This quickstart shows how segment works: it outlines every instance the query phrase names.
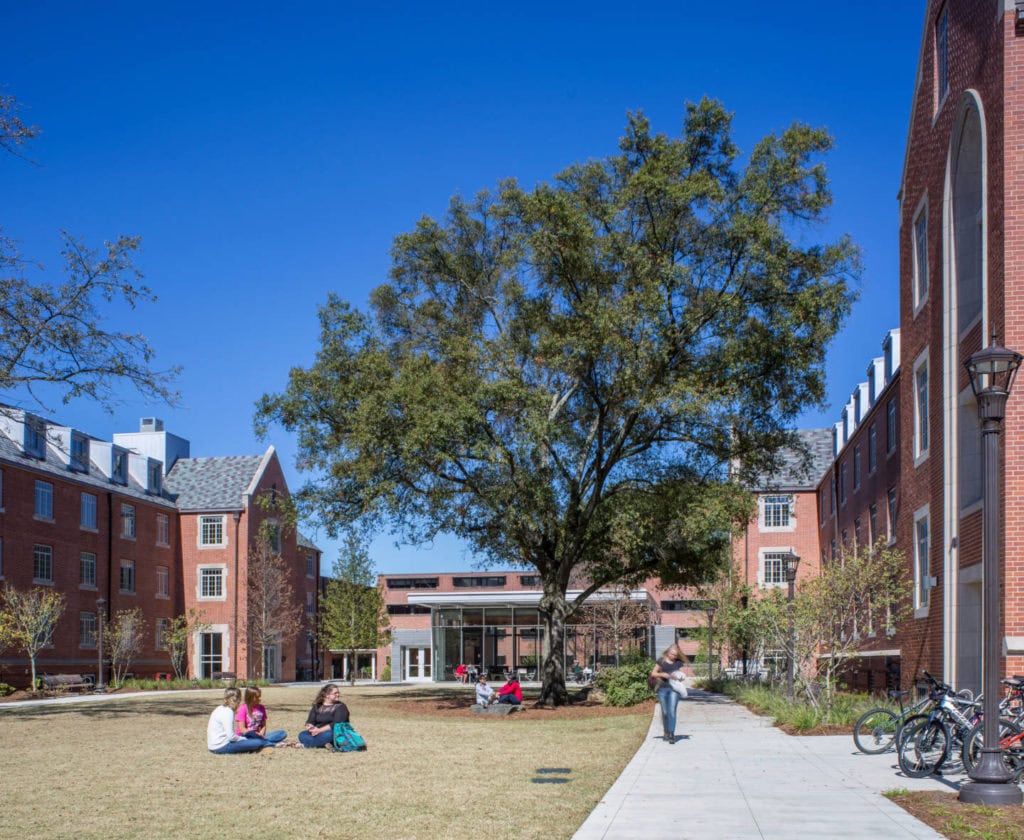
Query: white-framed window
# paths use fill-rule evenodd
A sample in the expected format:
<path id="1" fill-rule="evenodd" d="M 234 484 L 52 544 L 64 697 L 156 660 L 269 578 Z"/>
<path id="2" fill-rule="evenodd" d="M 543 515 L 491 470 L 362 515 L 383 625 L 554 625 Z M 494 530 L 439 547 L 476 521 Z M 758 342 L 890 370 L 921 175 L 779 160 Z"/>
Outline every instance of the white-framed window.
<path id="1" fill-rule="evenodd" d="M 914 433 L 913 450 L 915 458 L 915 466 L 927 458 L 929 447 L 929 373 L 927 353 L 927 349 L 919 356 L 914 368 Z"/>
<path id="2" fill-rule="evenodd" d="M 928 273 L 928 258 L 927 203 L 923 198 L 914 220 L 912 231 L 913 241 L 912 246 L 913 296 L 914 311 L 915 315 L 927 299 L 929 282 Z"/>
<path id="3" fill-rule="evenodd" d="M 157 618 L 155 622 L 155 631 L 154 635 L 155 643 L 156 650 L 167 650 L 169 645 L 168 640 L 171 623 L 169 618 Z"/>
<path id="4" fill-rule="evenodd" d="M 868 475 L 875 473 L 877 466 L 877 444 L 876 423 L 872 422 L 868 430 Z"/>
<path id="5" fill-rule="evenodd" d="M 135 593 L 136 589 L 135 568 L 135 560 L 121 559 L 119 567 L 119 584 L 120 592 L 128 594 Z"/>
<path id="6" fill-rule="evenodd" d="M 39 544 L 33 545 L 33 583 L 53 584 L 53 551 L 52 546 Z"/>
<path id="7" fill-rule="evenodd" d="M 169 598 L 169 568 L 165 566 L 157 566 L 155 570 L 156 576 L 156 596 L 160 598 Z"/>
<path id="8" fill-rule="evenodd" d="M 97 559 L 95 553 L 82 551 L 80 554 L 80 587 L 88 589 L 96 589 L 97 585 Z"/>
<path id="9" fill-rule="evenodd" d="M 780 548 L 763 550 L 760 553 L 760 585 L 765 588 L 787 585 L 784 557 L 789 553 L 789 549 Z"/>
<path id="10" fill-rule="evenodd" d="M 314 616 L 315 612 L 315 593 L 311 592 L 306 592 L 306 612 L 307 616 Z"/>
<path id="11" fill-rule="evenodd" d="M 121 537 L 125 539 L 136 539 L 136 511 L 133 505 L 121 503 Z"/>
<path id="12" fill-rule="evenodd" d="M 93 612 L 86 612 L 84 611 L 80 613 L 80 641 L 79 646 L 82 648 L 95 648 L 97 641 L 97 615 Z"/>
<path id="13" fill-rule="evenodd" d="M 169 516 L 165 514 L 156 514 L 156 544 L 162 547 L 166 547 L 170 545 L 169 522 Z"/>
<path id="14" fill-rule="evenodd" d="M 203 600 L 225 600 L 224 580 L 225 576 L 225 566 L 204 566 L 198 568 L 198 599 Z"/>
<path id="15" fill-rule="evenodd" d="M 199 547 L 222 547 L 226 546 L 224 519 L 224 515 L 206 515 L 200 517 L 199 528 Z"/>
<path id="16" fill-rule="evenodd" d="M 315 578 L 316 572 L 316 558 L 314 553 L 307 553 L 306 558 L 306 576 L 309 578 Z"/>
<path id="17" fill-rule="evenodd" d="M 80 528 L 90 530 L 97 530 L 97 498 L 94 494 L 82 492 L 81 496 L 80 509 Z"/>
<path id="18" fill-rule="evenodd" d="M 894 543 L 896 538 L 897 495 L 896 487 L 889 487 L 887 495 L 887 511 L 888 515 L 887 530 L 887 541 L 890 545 Z"/>
<path id="19" fill-rule="evenodd" d="M 913 604 L 916 618 L 927 614 L 933 580 L 930 576 L 929 552 L 930 546 L 929 523 L 929 510 L 927 505 L 915 511 L 913 522 L 914 526 L 914 563 Z"/>
<path id="20" fill-rule="evenodd" d="M 894 398 L 887 403 L 887 415 L 886 419 L 887 429 L 887 447 L 886 451 L 887 455 L 891 455 L 896 451 L 897 443 L 897 400 Z"/>
<path id="21" fill-rule="evenodd" d="M 878 508 L 876 503 L 869 506 L 869 537 L 872 547 L 874 546 L 878 538 Z"/>
<path id="22" fill-rule="evenodd" d="M 36 519 L 53 520 L 53 485 L 49 482 L 36 480 L 34 494 L 34 515 Z"/>
<path id="23" fill-rule="evenodd" d="M 949 92 L 949 47 L 948 4 L 942 8 L 935 22 L 935 62 L 936 84 L 936 112 L 941 108 Z"/>
<path id="24" fill-rule="evenodd" d="M 773 494 L 761 496 L 761 512 L 762 516 L 761 529 L 766 531 L 781 530 L 791 530 L 793 526 L 792 508 L 793 504 L 793 496 L 789 494 Z"/>
<path id="25" fill-rule="evenodd" d="M 844 460 L 840 465 L 839 480 L 838 490 L 839 494 L 839 502 L 841 506 L 846 504 L 847 465 Z"/>
<path id="26" fill-rule="evenodd" d="M 862 534 L 861 517 L 856 517 L 854 523 L 854 547 L 856 551 L 861 546 Z"/>
<path id="27" fill-rule="evenodd" d="M 71 469 L 78 472 L 88 472 L 89 466 L 89 445 L 88 438 L 81 435 L 73 434 L 71 438 L 70 461 Z"/>
<path id="28" fill-rule="evenodd" d="M 861 484 L 861 454 L 860 443 L 854 446 L 853 461 L 853 488 L 854 492 L 858 491 Z"/>

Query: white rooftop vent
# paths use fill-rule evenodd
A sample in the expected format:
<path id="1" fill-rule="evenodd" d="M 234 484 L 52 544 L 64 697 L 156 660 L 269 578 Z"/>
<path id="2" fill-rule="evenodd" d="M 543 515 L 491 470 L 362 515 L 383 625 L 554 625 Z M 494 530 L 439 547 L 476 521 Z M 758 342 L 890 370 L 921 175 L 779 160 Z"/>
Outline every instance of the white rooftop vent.
<path id="1" fill-rule="evenodd" d="M 159 432 L 164 430 L 164 423 L 161 419 L 150 417 L 145 417 L 140 419 L 140 432 Z"/>

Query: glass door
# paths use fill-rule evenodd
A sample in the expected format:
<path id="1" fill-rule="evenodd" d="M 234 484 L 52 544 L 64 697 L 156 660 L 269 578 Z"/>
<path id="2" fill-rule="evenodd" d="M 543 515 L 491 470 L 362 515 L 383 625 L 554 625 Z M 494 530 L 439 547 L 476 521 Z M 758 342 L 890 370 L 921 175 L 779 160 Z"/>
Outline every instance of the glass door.
<path id="1" fill-rule="evenodd" d="M 405 648 L 405 671 L 404 680 L 431 680 L 431 648 Z"/>
<path id="2" fill-rule="evenodd" d="M 202 633 L 201 637 L 199 671 L 199 679 L 211 679 L 215 673 L 223 672 L 222 661 L 222 633 Z"/>

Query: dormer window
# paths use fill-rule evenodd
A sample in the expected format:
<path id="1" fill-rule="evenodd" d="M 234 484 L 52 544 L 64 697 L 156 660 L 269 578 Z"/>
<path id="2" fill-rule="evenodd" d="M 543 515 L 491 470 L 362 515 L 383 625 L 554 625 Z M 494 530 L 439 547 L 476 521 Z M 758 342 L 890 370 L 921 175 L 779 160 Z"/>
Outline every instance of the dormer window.
<path id="1" fill-rule="evenodd" d="M 41 459 L 45 459 L 45 427 L 41 420 L 26 415 L 24 427 L 25 431 L 24 438 L 24 451 L 27 456 Z"/>
<path id="2" fill-rule="evenodd" d="M 80 472 L 88 472 L 89 458 L 89 451 L 88 440 L 85 436 L 73 435 L 71 439 L 70 466 L 72 470 Z"/>
<path id="3" fill-rule="evenodd" d="M 112 452 L 112 462 L 111 480 L 115 483 L 127 485 L 128 467 L 128 455 L 126 451 L 115 449 Z"/>
<path id="4" fill-rule="evenodd" d="M 158 495 L 161 491 L 162 467 L 161 463 L 157 461 L 150 461 L 148 465 L 148 477 L 147 492 Z"/>

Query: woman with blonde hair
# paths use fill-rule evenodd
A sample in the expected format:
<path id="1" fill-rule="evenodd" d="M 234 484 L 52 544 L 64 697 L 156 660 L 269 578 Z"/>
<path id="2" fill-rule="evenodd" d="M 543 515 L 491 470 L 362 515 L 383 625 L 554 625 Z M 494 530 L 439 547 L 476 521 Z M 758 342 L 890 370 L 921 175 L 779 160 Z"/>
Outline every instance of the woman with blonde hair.
<path id="1" fill-rule="evenodd" d="M 247 738 L 234 732 L 234 716 L 241 702 L 241 693 L 238 688 L 230 687 L 224 690 L 223 704 L 213 711 L 208 722 L 208 748 L 212 753 L 219 754 L 245 753 L 258 751 L 269 744 L 261 738 Z"/>
<path id="2" fill-rule="evenodd" d="M 266 709 L 261 702 L 261 690 L 256 686 L 245 688 L 244 703 L 240 705 L 235 715 L 235 733 L 248 738 L 260 738 L 271 744 L 276 744 L 283 741 L 288 733 L 284 730 L 267 731 L 268 719 Z"/>
<path id="3" fill-rule="evenodd" d="M 671 744 L 675 743 L 676 712 L 680 694 L 670 686 L 673 681 L 681 681 L 685 679 L 683 668 L 685 660 L 676 643 L 665 650 L 661 657 L 657 661 L 650 676 L 658 680 L 657 689 L 658 700 L 662 711 L 665 740 Z"/>

